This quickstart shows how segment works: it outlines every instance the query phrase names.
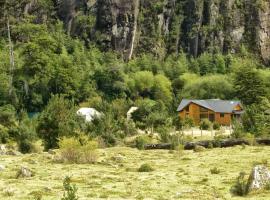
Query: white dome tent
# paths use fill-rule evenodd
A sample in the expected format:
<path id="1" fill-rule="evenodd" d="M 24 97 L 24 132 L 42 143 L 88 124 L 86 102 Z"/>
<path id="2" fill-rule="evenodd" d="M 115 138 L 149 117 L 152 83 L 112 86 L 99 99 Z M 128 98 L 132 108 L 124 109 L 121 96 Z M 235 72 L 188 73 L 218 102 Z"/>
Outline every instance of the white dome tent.
<path id="1" fill-rule="evenodd" d="M 77 111 L 77 115 L 79 115 L 83 117 L 84 117 L 86 122 L 90 122 L 94 120 L 96 118 L 100 118 L 102 114 L 95 109 L 93 108 L 81 108 Z"/>

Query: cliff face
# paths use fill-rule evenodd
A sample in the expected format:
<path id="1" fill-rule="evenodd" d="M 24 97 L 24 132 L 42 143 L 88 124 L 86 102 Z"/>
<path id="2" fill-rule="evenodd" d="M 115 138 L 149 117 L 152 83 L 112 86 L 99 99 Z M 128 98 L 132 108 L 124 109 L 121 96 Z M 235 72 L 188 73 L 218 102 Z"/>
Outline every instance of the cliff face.
<path id="1" fill-rule="evenodd" d="M 168 54 L 173 53 L 185 52 L 190 55 L 195 57 L 207 51 L 212 52 L 233 53 L 238 51 L 243 43 L 246 46 L 261 57 L 266 63 L 270 63 L 270 4 L 268 0 L 183 0 L 179 1 L 175 0 L 73 0 L 53 0 L 51 5 L 56 12 L 58 18 L 64 22 L 67 32 L 72 35 L 81 37 L 88 43 L 93 43 L 105 50 L 113 49 L 120 53 L 125 60 L 129 60 L 133 56 L 143 53 L 151 53 L 159 57 L 164 57 Z M 37 12 L 34 8 L 38 1 L 34 0 L 28 2 L 25 6 L 24 12 L 31 14 L 31 9 L 35 11 L 37 15 L 40 15 L 40 21 L 46 19 L 46 15 L 42 14 L 47 12 Z"/>

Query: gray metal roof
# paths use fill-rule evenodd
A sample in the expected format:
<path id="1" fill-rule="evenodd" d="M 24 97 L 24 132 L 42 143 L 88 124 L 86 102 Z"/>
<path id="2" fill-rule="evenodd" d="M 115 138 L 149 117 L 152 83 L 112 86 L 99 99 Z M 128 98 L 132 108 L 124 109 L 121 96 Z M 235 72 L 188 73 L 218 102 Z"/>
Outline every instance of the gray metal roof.
<path id="1" fill-rule="evenodd" d="M 177 110 L 177 111 L 181 111 L 182 110 L 188 105 L 191 103 L 194 103 L 215 112 L 224 113 L 232 113 L 234 109 L 238 104 L 242 107 L 241 102 L 236 100 L 227 100 L 213 99 L 203 100 L 187 99 L 183 99 L 180 104 Z"/>

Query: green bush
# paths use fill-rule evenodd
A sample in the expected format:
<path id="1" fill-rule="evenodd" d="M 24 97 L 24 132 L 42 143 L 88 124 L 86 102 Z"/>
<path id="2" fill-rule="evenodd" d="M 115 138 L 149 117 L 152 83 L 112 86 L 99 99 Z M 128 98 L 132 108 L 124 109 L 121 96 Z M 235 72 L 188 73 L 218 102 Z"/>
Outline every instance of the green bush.
<path id="1" fill-rule="evenodd" d="M 200 123 L 200 129 L 203 130 L 207 130 L 211 129 L 212 125 L 212 123 L 207 119 L 203 119 Z"/>
<path id="2" fill-rule="evenodd" d="M 3 127 L 0 123 L 0 143 L 4 143 L 4 144 L 8 142 L 9 136 L 8 131 L 8 127 L 7 129 L 4 125 Z"/>
<path id="3" fill-rule="evenodd" d="M 59 143 L 60 149 L 61 161 L 69 163 L 94 163 L 98 160 L 98 155 L 96 150 L 98 146 L 97 142 L 95 141 L 87 141 L 83 144 L 81 144 L 79 140 L 75 138 L 67 138 L 65 137 L 61 139 Z"/>
<path id="4" fill-rule="evenodd" d="M 220 130 L 221 125 L 217 122 L 214 122 L 213 125 L 213 129 L 216 130 Z"/>
<path id="5" fill-rule="evenodd" d="M 155 170 L 148 164 L 146 163 L 144 164 L 142 164 L 138 170 L 138 172 L 150 172 Z"/>
<path id="6" fill-rule="evenodd" d="M 219 174 L 221 172 L 217 167 L 213 167 L 215 168 L 210 169 L 210 173 L 213 174 Z"/>
<path id="7" fill-rule="evenodd" d="M 33 152 L 33 146 L 32 142 L 26 139 L 18 142 L 18 147 L 20 152 L 26 154 L 24 153 L 28 153 Z"/>
<path id="8" fill-rule="evenodd" d="M 67 176 L 67 178 L 66 176 L 63 182 L 63 186 L 65 191 L 62 198 L 60 199 L 63 200 L 77 200 L 79 199 L 77 195 L 77 190 L 78 190 L 76 186 L 77 185 L 71 185 L 71 178 Z"/>
<path id="9" fill-rule="evenodd" d="M 45 109 L 38 118 L 37 131 L 39 135 L 43 140 L 45 150 L 56 148 L 60 145 L 58 143 L 60 137 L 67 136 L 74 136 L 75 130 L 79 125 L 77 120 L 79 120 L 78 116 L 76 115 L 76 111 L 71 101 L 67 100 L 62 96 L 52 96 L 48 104 Z"/>
<path id="10" fill-rule="evenodd" d="M 234 194 L 238 196 L 243 196 L 247 195 L 247 180 L 245 178 L 246 175 L 245 172 L 240 172 L 240 173 L 234 185 L 232 186 L 231 191 Z"/>
<path id="11" fill-rule="evenodd" d="M 151 142 L 149 141 L 151 141 L 149 137 L 145 135 L 141 135 L 141 136 L 136 137 L 135 143 L 136 147 L 140 150 L 143 150 L 146 143 L 147 144 Z"/>

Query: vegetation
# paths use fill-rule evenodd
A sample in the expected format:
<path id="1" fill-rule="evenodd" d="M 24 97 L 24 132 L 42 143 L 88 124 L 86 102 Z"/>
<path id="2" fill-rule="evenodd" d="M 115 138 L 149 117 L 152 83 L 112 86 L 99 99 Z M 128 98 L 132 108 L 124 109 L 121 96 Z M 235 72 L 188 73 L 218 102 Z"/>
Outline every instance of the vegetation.
<path id="1" fill-rule="evenodd" d="M 86 199 L 92 200 L 101 198 L 116 199 L 138 198 L 139 194 L 142 198 L 163 199 L 178 198 L 179 193 L 181 193 L 181 199 L 212 199 L 213 196 L 222 199 L 227 199 L 240 200 L 244 197 L 239 197 L 230 192 L 232 186 L 235 185 L 239 172 L 244 171 L 247 175 L 244 177 L 247 178 L 253 167 L 255 162 L 269 159 L 270 154 L 269 147 L 265 146 L 248 146 L 244 149 L 240 146 L 230 148 L 223 148 L 211 149 L 196 153 L 192 151 L 185 151 L 183 156 L 179 157 L 177 153 L 172 154 L 167 150 L 138 151 L 137 149 L 124 147 L 117 147 L 97 150 L 100 156 L 96 164 L 61 164 L 53 162 L 52 155 L 47 153 L 37 154 L 24 154 L 20 156 L 1 156 L 1 165 L 6 166 L 6 169 L 0 173 L 1 184 L 0 199 L 7 199 L 6 193 L 12 194 L 11 199 L 22 200 L 33 199 L 38 194 L 42 194 L 42 199 L 62 199 L 64 191 L 63 181 L 66 176 L 72 176 L 70 185 L 76 185 L 77 190 L 76 195 L 79 199 Z M 20 165 L 27 166 L 35 171 L 35 176 L 23 179 L 14 179 L 15 174 Z M 265 200 L 269 199 L 269 189 L 255 194 L 249 194 L 244 198 L 250 200 L 255 199 Z M 155 170 L 151 172 L 138 172 L 138 168 L 144 163 L 148 163 Z M 111 158 L 119 155 L 120 153 L 124 159 L 121 163 L 117 160 L 112 160 Z M 215 167 L 222 172 L 218 174 L 211 174 L 210 169 Z M 205 182 L 201 181 L 206 178 L 209 179 Z"/>
<path id="2" fill-rule="evenodd" d="M 64 197 L 60 199 L 62 200 L 78 200 L 79 198 L 78 199 L 76 192 L 77 194 L 77 187 L 75 185 L 71 185 L 71 178 L 67 176 L 67 178 L 66 176 L 63 182 L 63 185 L 65 192 L 63 196 Z"/>
<path id="3" fill-rule="evenodd" d="M 155 170 L 148 164 L 143 164 L 139 167 L 138 172 L 150 172 Z"/>

